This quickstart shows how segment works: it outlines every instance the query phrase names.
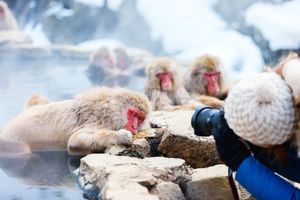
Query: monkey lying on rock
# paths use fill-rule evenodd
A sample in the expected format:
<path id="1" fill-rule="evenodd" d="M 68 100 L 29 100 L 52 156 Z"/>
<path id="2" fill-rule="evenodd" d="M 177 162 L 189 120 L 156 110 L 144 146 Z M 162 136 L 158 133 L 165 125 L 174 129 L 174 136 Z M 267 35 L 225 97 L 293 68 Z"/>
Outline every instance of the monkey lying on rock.
<path id="1" fill-rule="evenodd" d="M 39 105 L 36 101 L 33 106 L 29 106 L 17 116 L 4 126 L 0 134 L 0 140 L 25 144 L 29 146 L 31 151 L 56 147 L 67 148 L 68 152 L 73 155 L 86 155 L 90 153 L 103 152 L 109 147 L 113 145 L 121 145 L 128 146 L 132 144 L 132 135 L 138 132 L 142 127 L 150 111 L 150 104 L 146 97 L 140 94 L 124 89 L 116 89 L 103 87 L 92 89 L 79 95 L 73 99 L 55 102 L 42 103 Z M 30 105 L 29 101 L 26 105 Z"/>

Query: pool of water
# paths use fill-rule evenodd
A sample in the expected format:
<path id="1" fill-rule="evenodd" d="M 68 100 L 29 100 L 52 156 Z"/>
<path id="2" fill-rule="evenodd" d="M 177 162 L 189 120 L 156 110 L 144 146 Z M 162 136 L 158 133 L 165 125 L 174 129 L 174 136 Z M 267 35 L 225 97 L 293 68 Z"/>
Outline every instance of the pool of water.
<path id="1" fill-rule="evenodd" d="M 49 200 L 77 200 L 84 199 L 81 191 L 76 183 L 76 177 L 73 172 L 79 165 L 79 158 L 71 158 L 66 151 L 54 151 L 52 152 L 39 152 L 26 156 L 10 158 L 0 158 L 0 200 L 40 200 L 44 199 Z"/>
<path id="2" fill-rule="evenodd" d="M 120 86 L 129 88 L 135 91 L 143 92 L 144 88 L 144 78 L 136 76 L 122 76 L 100 77 L 88 73 L 88 63 L 76 62 L 63 63 L 55 62 L 42 63 L 44 62 L 33 63 L 29 61 L 25 63 L 5 63 L 0 61 L 0 129 L 12 118 L 22 111 L 24 103 L 28 97 L 34 94 L 42 94 L 55 101 L 71 98 L 75 95 L 85 90 L 98 85 L 104 85 L 113 87 Z M 83 194 L 76 184 L 76 178 L 72 173 L 79 163 L 79 158 L 70 157 L 67 152 L 61 151 L 56 151 L 52 152 L 38 152 L 26 157 L 4 158 L 0 158 L 0 200 L 63 200 L 71 200 L 84 199 Z"/>

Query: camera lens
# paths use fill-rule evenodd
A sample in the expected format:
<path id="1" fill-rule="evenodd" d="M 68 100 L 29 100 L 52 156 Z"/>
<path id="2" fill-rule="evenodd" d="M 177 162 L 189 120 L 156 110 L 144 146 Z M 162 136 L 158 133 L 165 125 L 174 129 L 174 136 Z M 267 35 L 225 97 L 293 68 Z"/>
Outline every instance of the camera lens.
<path id="1" fill-rule="evenodd" d="M 197 107 L 192 117 L 191 123 L 194 130 L 195 135 L 202 136 L 210 136 L 211 134 L 210 129 L 211 113 L 213 110 L 213 108 L 206 106 L 201 106 Z"/>

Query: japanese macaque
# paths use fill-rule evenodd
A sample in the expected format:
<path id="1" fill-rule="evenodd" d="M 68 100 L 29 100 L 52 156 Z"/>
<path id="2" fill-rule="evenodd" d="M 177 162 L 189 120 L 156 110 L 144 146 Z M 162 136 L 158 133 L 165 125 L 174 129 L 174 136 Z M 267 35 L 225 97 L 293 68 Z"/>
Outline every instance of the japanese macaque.
<path id="1" fill-rule="evenodd" d="M 146 94 L 150 100 L 151 103 L 154 110 L 165 110 L 170 111 L 176 109 L 178 105 L 182 105 L 191 103 L 191 99 L 189 95 L 182 85 L 178 72 L 178 65 L 174 61 L 169 58 L 159 58 L 150 63 L 146 68 L 147 81 L 146 90 Z"/>
<path id="2" fill-rule="evenodd" d="M 119 47 L 119 48 L 114 49 L 115 58 L 116 62 L 116 66 L 119 70 L 123 71 L 130 68 L 132 63 L 125 49 Z"/>
<path id="3" fill-rule="evenodd" d="M 24 143 L 16 142 L 12 142 L 1 139 L 0 140 L 0 157 L 5 157 L 16 156 L 30 153 L 31 152 L 30 149 L 29 145 L 28 145 Z M 0 133 L 1 135 L 1 130 Z"/>
<path id="4" fill-rule="evenodd" d="M 75 155 L 84 155 L 96 152 L 103 152 L 112 145 L 119 145 L 130 146 L 132 143 L 132 134 L 136 133 L 143 128 L 144 123 L 151 109 L 149 101 L 142 95 L 125 89 L 117 88 L 108 88 L 105 87 L 92 89 L 81 94 L 73 99 L 56 102 L 50 102 L 46 104 L 36 105 L 23 110 L 19 115 L 6 124 L 2 130 L 0 135 L 0 139 L 11 142 L 18 142 L 23 143 L 29 146 L 31 151 L 38 150 L 44 150 L 54 148 L 58 148 L 67 149 L 70 154 Z"/>
<path id="5" fill-rule="evenodd" d="M 207 56 L 202 56 L 196 59 L 189 67 L 184 77 L 184 85 L 186 89 L 192 96 L 192 97 L 205 104 L 217 108 L 223 107 L 224 102 L 218 99 L 224 99 L 226 96 L 226 90 L 224 80 L 224 74 L 222 71 L 220 63 L 218 58 L 211 56 L 205 55 Z"/>
<path id="6" fill-rule="evenodd" d="M 296 108 L 298 115 L 298 120 L 296 125 L 296 129 L 295 131 L 298 148 L 298 156 L 300 156 L 300 87 L 299 83 L 300 77 L 300 58 L 298 54 L 296 53 L 290 53 L 287 57 L 283 58 L 274 69 L 275 72 L 281 76 L 290 87 L 292 91 L 295 102 Z"/>
<path id="7" fill-rule="evenodd" d="M 108 71 L 112 71 L 115 65 L 114 60 L 110 52 L 107 47 L 103 47 L 97 50 L 91 55 L 90 60 L 91 66 L 96 68 Z"/>
<path id="8" fill-rule="evenodd" d="M 7 30 L 18 30 L 18 27 L 17 22 L 15 18 L 5 2 L 0 0 L 0 31 Z"/>
<path id="9" fill-rule="evenodd" d="M 299 83 L 300 75 L 300 58 L 298 54 L 294 53 L 290 53 L 289 55 L 279 62 L 277 66 L 275 66 L 274 70 L 277 74 L 281 75 L 286 82 L 291 88 L 294 96 L 296 100 L 300 100 L 300 87 Z"/>

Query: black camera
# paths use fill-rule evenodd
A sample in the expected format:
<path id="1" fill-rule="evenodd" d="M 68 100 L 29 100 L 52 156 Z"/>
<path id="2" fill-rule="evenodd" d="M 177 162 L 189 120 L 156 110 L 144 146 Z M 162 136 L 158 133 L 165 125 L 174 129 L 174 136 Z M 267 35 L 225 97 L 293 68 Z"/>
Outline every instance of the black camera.
<path id="1" fill-rule="evenodd" d="M 223 108 L 219 109 L 214 109 L 210 107 L 206 106 L 198 106 L 195 110 L 191 120 L 191 123 L 194 130 L 194 134 L 198 136 L 208 136 L 212 135 L 214 131 L 218 131 L 223 129 L 223 128 L 228 125 L 224 117 L 224 110 Z"/>

